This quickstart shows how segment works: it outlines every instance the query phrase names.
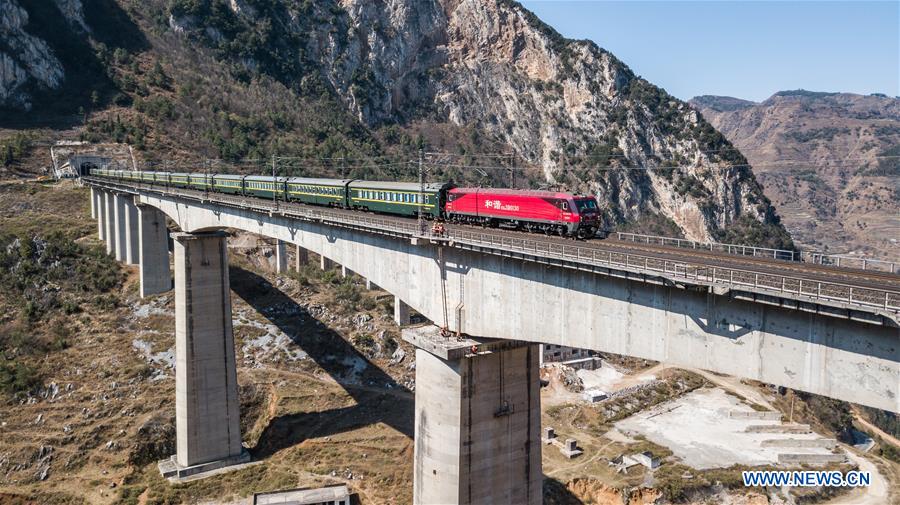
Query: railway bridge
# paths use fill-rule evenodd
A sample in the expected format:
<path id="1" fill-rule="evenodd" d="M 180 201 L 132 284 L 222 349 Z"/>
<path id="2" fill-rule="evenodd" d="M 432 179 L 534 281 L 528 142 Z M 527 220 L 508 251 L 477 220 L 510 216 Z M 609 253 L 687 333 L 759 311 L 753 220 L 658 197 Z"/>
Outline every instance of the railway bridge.
<path id="1" fill-rule="evenodd" d="M 142 297 L 173 289 L 169 264 L 167 217 L 181 230 L 174 235 L 174 284 L 176 304 L 176 456 L 160 469 L 167 475 L 184 476 L 245 460 L 239 427 L 225 229 L 239 229 L 278 239 L 278 267 L 286 268 L 286 246 L 293 243 L 301 260 L 311 251 L 321 256 L 323 267 L 335 262 L 394 294 L 397 323 L 408 323 L 410 307 L 436 323 L 477 339 L 460 347 L 453 338 L 419 336 L 412 339 L 417 345 L 414 491 L 415 503 L 541 503 L 540 422 L 537 343 L 557 344 L 639 357 L 744 377 L 900 413 L 900 275 L 609 241 L 582 242 L 452 225 L 442 237 L 425 236 L 413 220 L 254 198 L 86 177 L 99 235 L 120 261 L 139 265 Z"/>

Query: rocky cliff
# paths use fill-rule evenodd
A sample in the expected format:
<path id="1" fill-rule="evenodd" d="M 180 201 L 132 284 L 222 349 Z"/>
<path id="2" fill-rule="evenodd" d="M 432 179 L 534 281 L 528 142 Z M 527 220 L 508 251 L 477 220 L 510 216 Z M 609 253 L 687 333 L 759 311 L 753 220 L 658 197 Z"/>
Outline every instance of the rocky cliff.
<path id="1" fill-rule="evenodd" d="M 45 41 L 28 33 L 25 29 L 29 22 L 28 13 L 14 0 L 0 0 L 0 107 L 7 107 L 30 110 L 32 106 L 32 94 L 38 89 L 58 89 L 63 82 L 64 74 L 62 65 Z M 75 3 L 79 0 L 69 0 Z"/>
<path id="2" fill-rule="evenodd" d="M 846 93 L 824 93 L 799 90 L 780 92 L 760 103 L 726 97 L 706 96 L 694 98 L 691 102 L 750 159 L 766 193 L 784 214 L 784 222 L 796 240 L 812 248 L 843 252 L 857 251 L 896 258 L 900 255 L 900 216 L 897 211 L 900 204 L 900 99 L 879 95 L 864 96 Z"/>
<path id="3" fill-rule="evenodd" d="M 363 140 L 378 152 L 391 152 L 391 137 L 378 132 L 393 128 L 456 128 L 516 154 L 519 164 L 539 171 L 544 183 L 596 194 L 604 208 L 608 228 L 628 222 L 660 222 L 694 240 L 751 240 L 781 247 L 791 243 L 743 156 L 692 108 L 639 77 L 613 55 L 588 41 L 567 40 L 512 0 L 328 0 L 317 2 L 238 0 L 152 0 L 143 5 L 121 3 L 155 42 L 151 51 L 164 58 L 203 46 L 223 62 L 238 81 L 264 87 L 271 78 L 300 98 L 331 95 L 373 140 Z M 210 111 L 211 120 L 223 122 L 230 132 L 211 131 L 204 135 L 226 155 L 249 152 L 265 155 L 273 142 L 232 115 L 221 116 L 221 108 L 247 107 L 232 100 Z M 184 112 L 164 116 L 197 117 L 201 102 L 184 100 Z M 222 149 L 235 136 L 243 143 L 240 149 Z M 219 86 L 203 94 L 202 103 L 221 90 Z M 265 101 L 282 91 L 267 90 Z M 58 0 L 65 6 L 78 0 Z M 165 20 L 162 28 L 152 20 Z"/>

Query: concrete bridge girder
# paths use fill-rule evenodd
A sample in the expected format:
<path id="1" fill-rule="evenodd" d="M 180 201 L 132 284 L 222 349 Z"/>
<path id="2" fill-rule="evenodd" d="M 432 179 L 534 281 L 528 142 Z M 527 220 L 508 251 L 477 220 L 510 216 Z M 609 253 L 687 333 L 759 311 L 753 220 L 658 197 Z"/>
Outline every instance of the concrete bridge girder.
<path id="1" fill-rule="evenodd" d="M 900 328 L 880 326 L 720 296 L 708 292 L 647 283 L 454 248 L 445 248 L 441 266 L 436 245 L 412 245 L 408 239 L 359 231 L 212 204 L 187 203 L 170 197 L 141 195 L 141 202 L 163 210 L 185 231 L 235 228 L 294 243 L 351 269 L 395 295 L 424 316 L 440 324 L 443 319 L 442 278 L 446 288 L 450 327 L 472 335 L 558 344 L 638 357 L 740 376 L 893 411 L 900 412 Z"/>

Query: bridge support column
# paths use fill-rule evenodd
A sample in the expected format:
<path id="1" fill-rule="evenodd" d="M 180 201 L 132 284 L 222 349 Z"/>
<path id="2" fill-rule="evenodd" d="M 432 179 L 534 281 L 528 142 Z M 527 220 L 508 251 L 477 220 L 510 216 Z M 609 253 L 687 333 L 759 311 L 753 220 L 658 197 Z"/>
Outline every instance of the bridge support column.
<path id="1" fill-rule="evenodd" d="M 350 269 L 343 265 L 341 265 L 341 276 L 342 278 L 346 278 L 350 277 L 354 273 Z"/>
<path id="2" fill-rule="evenodd" d="M 98 237 L 101 241 L 106 239 L 106 223 L 107 217 L 105 205 L 105 195 L 103 191 L 92 188 L 94 194 L 96 210 Z"/>
<path id="3" fill-rule="evenodd" d="M 408 325 L 410 324 L 410 316 L 409 311 L 410 309 L 408 305 L 402 301 L 399 297 L 395 296 L 394 299 L 394 319 L 397 324 L 401 326 Z"/>
<path id="4" fill-rule="evenodd" d="M 127 241 L 125 216 L 127 211 L 125 200 L 127 195 L 119 193 L 114 194 L 114 227 L 115 255 L 116 260 L 122 262 L 126 262 L 127 245 Z"/>
<path id="5" fill-rule="evenodd" d="M 125 207 L 125 260 L 127 264 L 136 265 L 140 263 L 140 244 L 139 223 L 138 210 L 133 196 L 128 195 L 124 197 Z"/>
<path id="6" fill-rule="evenodd" d="M 414 437 L 414 504 L 450 503 L 455 504 L 517 504 L 538 505 L 542 503 L 542 482 L 540 428 L 540 384 L 537 346 L 521 342 L 497 340 L 467 339 L 463 342 L 441 337 L 436 327 L 430 327 L 424 332 L 419 328 L 403 331 L 403 338 L 416 346 L 415 432 Z"/>
<path id="7" fill-rule="evenodd" d="M 93 187 L 91 187 L 90 190 L 91 218 L 95 219 L 98 217 L 97 196 L 97 190 Z"/>
<path id="8" fill-rule="evenodd" d="M 296 244 L 295 249 L 295 271 L 300 272 L 301 265 L 305 265 L 309 263 L 309 254 L 308 250 Z"/>
<path id="9" fill-rule="evenodd" d="M 168 244 L 168 232 L 164 213 L 152 207 L 144 205 L 138 205 L 139 260 L 140 280 L 140 294 L 142 298 L 167 291 L 172 288 L 172 282 L 170 274 Z"/>
<path id="10" fill-rule="evenodd" d="M 106 248 L 107 254 L 114 255 L 116 254 L 116 247 L 115 204 L 115 195 L 111 192 L 105 192 L 104 199 L 105 232 Z"/>
<path id="11" fill-rule="evenodd" d="M 286 243 L 281 240 L 277 240 L 275 246 L 275 269 L 276 273 L 281 274 L 287 272 L 287 265 L 288 263 Z"/>
<path id="12" fill-rule="evenodd" d="M 378 286 L 369 279 L 367 277 L 365 280 L 365 287 L 367 290 L 371 290 L 378 289 Z"/>
<path id="13" fill-rule="evenodd" d="M 250 457 L 241 444 L 235 353 L 233 337 L 226 240 L 227 234 L 223 232 L 175 233 L 176 377 L 176 426 L 177 450 L 174 457 L 160 462 L 160 470 L 165 477 L 180 478 L 247 461 Z"/>
<path id="14" fill-rule="evenodd" d="M 329 270 L 333 269 L 335 264 L 334 262 L 323 255 L 320 255 L 320 266 L 322 270 Z"/>

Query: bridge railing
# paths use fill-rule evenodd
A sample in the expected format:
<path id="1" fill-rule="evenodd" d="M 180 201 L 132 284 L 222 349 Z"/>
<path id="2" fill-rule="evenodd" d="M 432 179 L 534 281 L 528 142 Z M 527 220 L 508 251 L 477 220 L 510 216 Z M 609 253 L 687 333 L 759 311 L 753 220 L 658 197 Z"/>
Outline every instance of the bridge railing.
<path id="1" fill-rule="evenodd" d="M 900 311 L 900 292 L 868 288 L 846 284 L 725 267 L 703 265 L 677 260 L 670 260 L 630 253 L 607 251 L 575 245 L 562 244 L 466 231 L 454 231 L 449 234 L 452 239 L 468 242 L 474 245 L 485 244 L 503 249 L 599 266 L 614 267 L 654 274 L 662 274 L 666 277 L 694 282 L 744 288 L 754 291 L 798 296 L 813 300 L 825 300 L 872 307 L 893 311 Z"/>
<path id="2" fill-rule="evenodd" d="M 651 245 L 659 245 L 696 250 L 706 250 L 734 255 L 750 256 L 790 261 L 799 261 L 807 263 L 887 272 L 892 273 L 900 273 L 900 264 L 890 261 L 857 256 L 828 254 L 812 251 L 799 252 L 795 251 L 723 243 L 701 242 L 675 238 L 620 232 L 616 232 L 618 240 Z"/>
<path id="3" fill-rule="evenodd" d="M 740 269 L 699 264 L 681 260 L 664 259 L 632 253 L 616 252 L 566 243 L 559 243 L 473 231 L 452 229 L 441 238 L 471 245 L 498 249 L 596 266 L 616 268 L 690 282 L 741 288 L 766 293 L 792 295 L 808 299 L 838 302 L 900 312 L 900 292 L 868 288 L 840 283 Z M 276 213 L 309 220 L 352 226 L 379 232 L 389 232 L 411 237 L 417 236 L 419 231 L 415 222 L 405 223 L 363 213 L 349 213 L 327 208 L 314 208 L 306 205 L 248 197 L 153 185 L 131 181 L 112 183 L 146 191 L 217 203 L 269 213 Z M 110 184 L 106 180 L 87 179 L 102 184 Z"/>
<path id="4" fill-rule="evenodd" d="M 848 255 L 827 254 L 818 252 L 803 252 L 800 260 L 808 263 L 866 270 L 874 270 L 893 273 L 900 273 L 900 266 L 895 262 L 864 257 Z"/>
<path id="5" fill-rule="evenodd" d="M 733 244 L 706 242 L 700 242 L 683 239 L 639 234 L 617 232 L 617 240 L 653 245 L 659 245 L 698 250 L 706 250 L 736 255 L 770 258 L 791 261 L 801 259 L 796 251 Z"/>

